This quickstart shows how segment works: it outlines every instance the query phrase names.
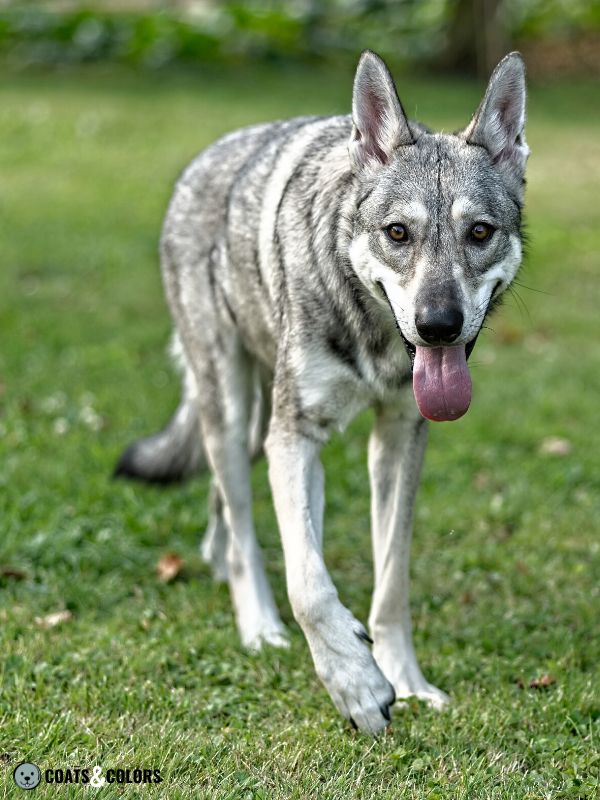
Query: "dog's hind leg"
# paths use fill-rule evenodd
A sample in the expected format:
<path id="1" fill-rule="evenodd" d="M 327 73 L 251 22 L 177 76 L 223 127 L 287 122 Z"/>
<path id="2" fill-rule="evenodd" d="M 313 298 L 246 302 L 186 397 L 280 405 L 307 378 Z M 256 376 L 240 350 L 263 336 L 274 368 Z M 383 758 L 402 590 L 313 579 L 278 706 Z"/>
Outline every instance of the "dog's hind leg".
<path id="1" fill-rule="evenodd" d="M 258 649 L 265 643 L 281 646 L 288 644 L 285 633 L 269 587 L 252 519 L 250 429 L 253 389 L 253 366 L 235 332 L 219 341 L 220 352 L 218 358 L 209 358 L 204 351 L 190 357 L 199 374 L 199 385 L 210 387 L 210 391 L 200 393 L 199 406 L 204 445 L 214 479 L 213 509 L 215 513 L 206 546 L 218 558 L 225 540 L 225 565 L 239 631 L 243 644 L 250 649 Z"/>
<path id="2" fill-rule="evenodd" d="M 393 685 L 398 699 L 414 695 L 436 707 L 444 706 L 448 696 L 428 682 L 423 675 L 416 658 L 413 644 L 409 597 L 409 564 L 414 502 L 419 483 L 421 468 L 426 445 L 427 429 L 425 420 L 411 406 L 410 410 L 401 408 L 379 409 L 375 425 L 369 441 L 369 466 L 372 507 L 372 530 L 375 572 L 375 586 L 369 620 L 370 631 L 374 642 L 373 653 L 379 666 Z"/>
<path id="3" fill-rule="evenodd" d="M 208 504 L 208 525 L 201 546 L 202 559 L 211 566 L 215 580 L 220 583 L 228 581 L 227 552 L 228 536 L 224 513 L 223 504 L 216 481 L 211 482 Z M 263 445 L 269 420 L 270 408 L 269 388 L 262 379 L 257 368 L 254 375 L 254 389 L 251 414 L 248 431 L 248 439 L 249 453 L 253 461 L 259 458 L 263 452 Z"/>
<path id="4" fill-rule="evenodd" d="M 226 522 L 225 522 L 223 505 L 218 487 L 213 479 L 211 482 L 208 501 L 208 525 L 201 546 L 201 554 L 204 561 L 211 566 L 214 579 L 218 582 L 226 582 L 228 578 L 227 555 L 228 535 Z"/>

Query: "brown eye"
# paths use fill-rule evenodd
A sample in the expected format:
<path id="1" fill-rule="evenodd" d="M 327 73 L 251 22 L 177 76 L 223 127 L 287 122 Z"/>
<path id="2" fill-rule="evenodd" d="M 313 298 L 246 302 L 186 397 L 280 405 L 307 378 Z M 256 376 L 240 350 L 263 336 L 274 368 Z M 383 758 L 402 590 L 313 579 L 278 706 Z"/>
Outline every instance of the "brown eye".
<path id="1" fill-rule="evenodd" d="M 480 221 L 473 226 L 470 232 L 470 238 L 477 243 L 482 243 L 488 240 L 492 235 L 495 229 L 490 225 Z"/>
<path id="2" fill-rule="evenodd" d="M 393 242 L 398 243 L 405 243 L 408 239 L 408 234 L 406 229 L 402 224 L 396 223 L 391 225 L 386 228 L 386 232 L 388 236 Z"/>

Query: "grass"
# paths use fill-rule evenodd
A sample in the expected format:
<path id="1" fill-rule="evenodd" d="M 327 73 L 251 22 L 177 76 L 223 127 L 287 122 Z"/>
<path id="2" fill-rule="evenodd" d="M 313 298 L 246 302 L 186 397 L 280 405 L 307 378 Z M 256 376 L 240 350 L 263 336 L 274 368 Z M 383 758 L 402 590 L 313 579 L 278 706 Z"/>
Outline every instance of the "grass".
<path id="1" fill-rule="evenodd" d="M 22 796 L 12 782 L 12 768 L 26 758 L 45 768 L 102 766 L 160 769 L 165 782 L 156 786 L 104 786 L 101 797 L 166 796 L 170 798 L 594 798 L 600 793 L 598 742 L 600 731 L 598 608 L 600 567 L 600 429 L 597 419 L 600 379 L 598 263 L 600 250 L 600 116 L 593 84 L 533 87 L 530 99 L 528 217 L 531 245 L 518 296 L 509 300 L 479 342 L 474 358 L 474 402 L 467 418 L 448 426 L 433 426 L 416 521 L 412 600 L 418 654 L 427 676 L 454 697 L 451 707 L 440 715 L 417 703 L 395 713 L 392 732 L 374 741 L 356 734 L 340 719 L 314 674 L 308 651 L 285 598 L 283 566 L 263 463 L 255 471 L 256 520 L 277 599 L 292 633 L 291 650 L 247 656 L 237 644 L 226 587 L 214 585 L 197 552 L 205 521 L 206 480 L 165 491 L 109 481 L 110 470 L 124 443 L 165 423 L 178 399 L 178 387 L 165 352 L 170 327 L 161 289 L 156 253 L 159 228 L 174 178 L 192 154 L 221 133 L 244 123 L 308 112 L 338 112 L 348 109 L 351 76 L 283 71 L 137 77 L 127 72 L 91 68 L 82 72 L 6 76 L 0 88 L 1 396 L 0 689 L 0 797 Z M 365 448 L 370 418 L 366 415 L 327 448 L 326 556 L 342 598 L 361 620 L 367 618 L 371 578 Z M 404 78 L 398 84 L 408 110 L 430 124 L 450 129 L 465 123 L 477 102 L 481 86 Z M 157 582 L 154 566 L 162 554 L 175 551 L 186 561 L 181 577 L 168 585 Z M 41 784 L 36 796 L 80 797 L 82 787 Z M 48 629 L 35 621 L 61 609 L 70 611 L 71 619 Z M 567 441 L 562 455 L 546 455 L 543 444 L 551 436 Z M 555 681 L 544 690 L 529 689 L 529 682 L 547 674 Z"/>

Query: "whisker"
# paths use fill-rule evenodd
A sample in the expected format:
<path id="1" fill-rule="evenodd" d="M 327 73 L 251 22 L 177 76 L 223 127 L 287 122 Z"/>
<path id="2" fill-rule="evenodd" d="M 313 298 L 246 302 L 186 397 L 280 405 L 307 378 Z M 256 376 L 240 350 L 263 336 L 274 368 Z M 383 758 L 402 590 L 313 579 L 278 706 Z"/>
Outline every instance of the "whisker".
<path id="1" fill-rule="evenodd" d="M 548 296 L 555 296 L 555 294 L 547 291 L 529 286 L 515 279 L 512 283 L 520 288 L 523 288 L 536 293 L 542 294 Z"/>
<path id="2" fill-rule="evenodd" d="M 485 367 L 489 367 L 490 365 L 491 364 L 485 362 L 473 361 L 469 358 L 469 369 Z"/>
<path id="3" fill-rule="evenodd" d="M 532 324 L 532 322 L 530 314 L 526 304 L 512 285 L 508 287 L 511 294 L 515 299 L 518 308 L 519 308 L 522 321 L 526 315 L 529 324 Z"/>

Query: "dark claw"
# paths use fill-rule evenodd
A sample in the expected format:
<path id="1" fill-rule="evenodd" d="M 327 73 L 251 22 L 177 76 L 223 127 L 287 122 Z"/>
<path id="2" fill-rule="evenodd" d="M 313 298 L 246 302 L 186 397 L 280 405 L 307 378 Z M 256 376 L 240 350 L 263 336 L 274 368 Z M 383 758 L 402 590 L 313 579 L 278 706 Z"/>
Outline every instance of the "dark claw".
<path id="1" fill-rule="evenodd" d="M 361 630 L 355 632 L 358 638 L 372 645 L 374 643 L 372 639 L 369 635 L 365 630 L 361 629 Z"/>
<path id="2" fill-rule="evenodd" d="M 389 722 L 391 721 L 391 717 L 389 709 L 389 707 L 385 706 L 380 706 L 380 710 L 385 719 Z"/>
<path id="3" fill-rule="evenodd" d="M 353 718 L 350 715 L 349 720 L 349 721 L 354 730 L 358 730 L 358 727 Z"/>

